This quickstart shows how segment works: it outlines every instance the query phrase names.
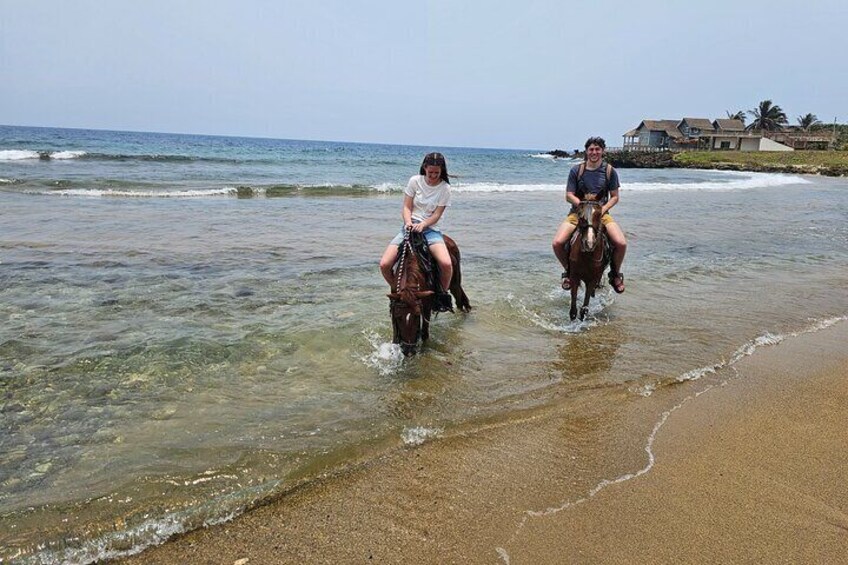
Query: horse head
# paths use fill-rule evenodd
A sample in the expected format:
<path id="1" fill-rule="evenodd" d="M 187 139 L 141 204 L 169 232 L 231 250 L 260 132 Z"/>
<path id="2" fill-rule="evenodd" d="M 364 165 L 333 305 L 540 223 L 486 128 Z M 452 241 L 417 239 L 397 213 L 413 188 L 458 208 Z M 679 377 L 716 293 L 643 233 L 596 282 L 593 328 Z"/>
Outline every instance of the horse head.
<path id="1" fill-rule="evenodd" d="M 415 354 L 418 342 L 422 337 L 422 331 L 424 327 L 424 323 L 429 321 L 430 306 L 423 303 L 435 294 L 432 290 L 415 290 L 408 288 L 403 288 L 399 292 L 391 293 L 387 295 L 390 300 L 390 311 L 393 329 L 393 343 L 399 344 L 404 355 L 409 356 Z"/>
<path id="2" fill-rule="evenodd" d="M 601 221 L 601 204 L 594 199 L 594 195 L 588 195 L 586 200 L 582 201 L 578 207 L 577 211 L 578 219 L 578 225 L 581 235 L 581 250 L 585 252 L 590 252 L 595 249 L 600 239 Z"/>
<path id="3" fill-rule="evenodd" d="M 410 245 L 404 242 L 396 273 L 396 291 L 387 295 L 390 300 L 390 310 L 393 328 L 393 343 L 399 344 L 404 356 L 415 354 L 419 340 L 426 340 L 428 336 L 431 307 L 431 298 L 435 293 L 429 287 L 426 275 L 422 270 L 415 252 Z"/>

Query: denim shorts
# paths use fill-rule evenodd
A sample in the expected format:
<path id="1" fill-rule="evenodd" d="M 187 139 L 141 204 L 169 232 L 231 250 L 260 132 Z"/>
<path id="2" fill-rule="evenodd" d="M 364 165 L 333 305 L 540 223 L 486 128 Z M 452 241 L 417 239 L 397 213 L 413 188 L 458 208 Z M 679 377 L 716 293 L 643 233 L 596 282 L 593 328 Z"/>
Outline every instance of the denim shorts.
<path id="1" fill-rule="evenodd" d="M 427 227 L 422 233 L 426 240 L 428 245 L 443 244 L 445 243 L 442 235 L 440 231 Z M 394 237 L 390 243 L 390 245 L 394 245 L 398 246 L 403 242 L 406 229 L 402 225 L 400 232 Z"/>

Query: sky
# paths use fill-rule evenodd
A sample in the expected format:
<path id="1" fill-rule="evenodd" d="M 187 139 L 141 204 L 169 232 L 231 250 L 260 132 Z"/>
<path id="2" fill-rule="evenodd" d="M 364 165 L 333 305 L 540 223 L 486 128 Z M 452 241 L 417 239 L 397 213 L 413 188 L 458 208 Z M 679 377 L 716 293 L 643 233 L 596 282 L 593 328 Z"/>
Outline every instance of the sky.
<path id="1" fill-rule="evenodd" d="M 749 110 L 768 98 L 781 107 L 794 124 L 802 114 L 815 113 L 823 123 L 848 122 L 848 2 L 837 0 L 592 1 L 542 0 L 370 0 L 205 0 L 97 0 L 0 0 L 0 124 L 462 147 L 573 150 L 594 134 L 605 137 L 609 146 L 621 146 L 623 134 L 645 119 L 724 118 L 727 111 Z"/>

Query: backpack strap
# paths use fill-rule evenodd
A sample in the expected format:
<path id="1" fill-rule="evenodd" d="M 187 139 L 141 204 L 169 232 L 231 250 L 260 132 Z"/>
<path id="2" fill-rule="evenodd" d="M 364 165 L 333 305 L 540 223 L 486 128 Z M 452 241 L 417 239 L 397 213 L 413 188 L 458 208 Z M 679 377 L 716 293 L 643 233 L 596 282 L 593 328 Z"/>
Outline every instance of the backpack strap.
<path id="1" fill-rule="evenodd" d="M 585 172 L 586 166 L 585 161 L 579 165 L 577 178 L 578 183 L 583 176 Z M 612 173 L 613 168 L 611 164 L 606 163 L 605 175 L 607 183 L 610 181 Z"/>
<path id="2" fill-rule="evenodd" d="M 611 177 L 613 169 L 612 165 L 609 163 L 605 163 L 605 171 L 606 185 L 604 189 L 606 192 L 607 196 L 609 196 L 609 184 Z M 585 172 L 586 168 L 586 163 L 584 160 L 579 166 L 577 177 L 577 184 L 579 188 L 580 179 L 581 180 Z"/>

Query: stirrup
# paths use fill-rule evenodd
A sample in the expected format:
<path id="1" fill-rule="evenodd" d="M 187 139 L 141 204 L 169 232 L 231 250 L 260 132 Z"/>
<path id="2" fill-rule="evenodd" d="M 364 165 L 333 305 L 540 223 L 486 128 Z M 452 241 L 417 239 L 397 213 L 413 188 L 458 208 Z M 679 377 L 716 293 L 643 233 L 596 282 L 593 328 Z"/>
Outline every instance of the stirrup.
<path id="1" fill-rule="evenodd" d="M 435 299 L 434 310 L 437 312 L 454 312 L 451 295 L 448 293 L 441 292 L 436 294 Z"/>
<path id="2" fill-rule="evenodd" d="M 571 283 L 570 278 L 568 272 L 563 272 L 561 276 L 562 281 L 561 286 L 563 290 L 570 290 L 571 288 Z"/>

